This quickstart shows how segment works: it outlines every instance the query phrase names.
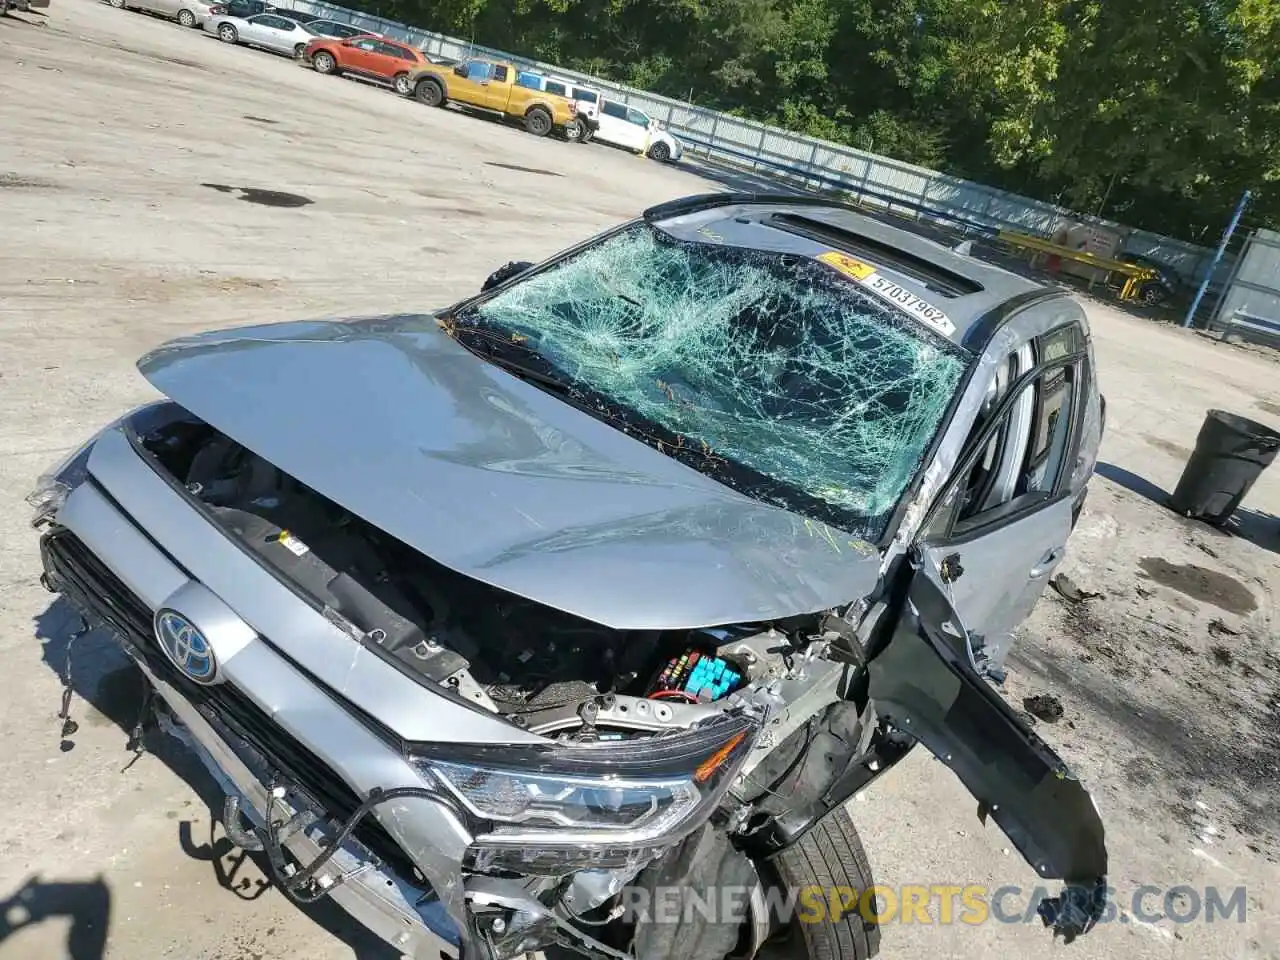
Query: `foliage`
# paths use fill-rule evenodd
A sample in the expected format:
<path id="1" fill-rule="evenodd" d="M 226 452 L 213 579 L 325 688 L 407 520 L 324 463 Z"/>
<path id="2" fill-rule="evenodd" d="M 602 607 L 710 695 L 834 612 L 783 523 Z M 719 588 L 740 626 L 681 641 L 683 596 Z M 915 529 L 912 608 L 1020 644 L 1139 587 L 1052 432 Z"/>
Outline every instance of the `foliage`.
<path id="1" fill-rule="evenodd" d="M 1255 190 L 1254 220 L 1280 224 L 1280 0 L 935 0 L 390 0 L 365 0 L 367 9 L 417 25 L 800 131 L 1191 239 L 1213 239 L 1244 188 Z"/>

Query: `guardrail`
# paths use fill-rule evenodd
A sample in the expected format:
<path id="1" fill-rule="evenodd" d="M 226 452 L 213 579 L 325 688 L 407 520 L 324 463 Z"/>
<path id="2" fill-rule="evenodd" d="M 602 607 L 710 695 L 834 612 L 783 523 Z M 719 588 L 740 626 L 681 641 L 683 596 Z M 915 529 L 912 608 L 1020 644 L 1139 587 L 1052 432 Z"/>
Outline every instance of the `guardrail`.
<path id="1" fill-rule="evenodd" d="M 1063 224 L 1089 223 L 1124 234 L 1123 251 L 1160 261 L 1189 282 L 1198 281 L 1211 266 L 1213 250 L 1082 214 L 1058 206 L 877 155 L 614 83 L 569 69 L 475 44 L 320 0 L 291 0 L 290 6 L 387 35 L 433 54 L 457 58 L 484 56 L 505 59 L 539 72 L 550 72 L 602 90 L 607 95 L 638 108 L 660 121 L 696 153 L 801 180 L 831 186 L 877 202 L 915 211 L 920 215 L 992 232 L 1003 230 L 1049 236 Z"/>

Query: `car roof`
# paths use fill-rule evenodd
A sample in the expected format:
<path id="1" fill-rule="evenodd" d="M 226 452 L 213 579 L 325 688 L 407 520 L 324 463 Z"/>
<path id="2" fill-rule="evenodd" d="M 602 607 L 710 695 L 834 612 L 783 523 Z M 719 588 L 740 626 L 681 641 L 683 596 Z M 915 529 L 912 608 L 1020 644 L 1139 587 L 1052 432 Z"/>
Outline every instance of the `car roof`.
<path id="1" fill-rule="evenodd" d="M 837 269 L 851 276 L 849 263 L 857 274 L 874 268 L 876 274 L 944 314 L 951 329 L 941 330 L 952 342 L 979 350 L 995 327 L 981 322 L 1002 308 L 1052 294 L 1054 290 L 905 230 L 879 221 L 837 201 L 804 195 L 723 193 L 694 196 L 657 205 L 645 211 L 644 218 L 676 238 L 797 254 L 817 259 L 824 254 L 846 255 Z"/>

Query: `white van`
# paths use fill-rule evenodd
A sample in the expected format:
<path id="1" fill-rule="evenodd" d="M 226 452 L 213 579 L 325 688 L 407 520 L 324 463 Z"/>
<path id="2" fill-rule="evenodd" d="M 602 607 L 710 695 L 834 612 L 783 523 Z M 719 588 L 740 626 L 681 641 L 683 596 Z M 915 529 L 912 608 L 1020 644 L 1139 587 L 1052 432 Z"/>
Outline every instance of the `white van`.
<path id="1" fill-rule="evenodd" d="M 599 127 L 594 136 L 601 141 L 640 152 L 659 162 L 677 162 L 683 154 L 683 146 L 677 139 L 641 110 L 617 100 L 601 97 L 599 103 Z"/>

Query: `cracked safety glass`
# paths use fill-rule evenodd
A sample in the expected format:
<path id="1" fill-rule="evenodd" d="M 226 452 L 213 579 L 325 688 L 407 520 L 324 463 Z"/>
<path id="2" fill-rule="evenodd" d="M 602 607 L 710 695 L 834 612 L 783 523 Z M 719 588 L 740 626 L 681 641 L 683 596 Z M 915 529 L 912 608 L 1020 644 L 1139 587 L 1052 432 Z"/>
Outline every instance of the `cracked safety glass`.
<path id="1" fill-rule="evenodd" d="M 457 325 L 497 331 L 582 396 L 619 411 L 659 448 L 672 455 L 671 442 L 705 454 L 699 469 L 746 494 L 836 526 L 864 539 L 879 540 L 894 508 L 918 469 L 949 405 L 968 359 L 965 353 L 912 318 L 868 296 L 830 267 L 799 256 L 677 240 L 646 224 L 637 224 L 457 314 Z"/>

